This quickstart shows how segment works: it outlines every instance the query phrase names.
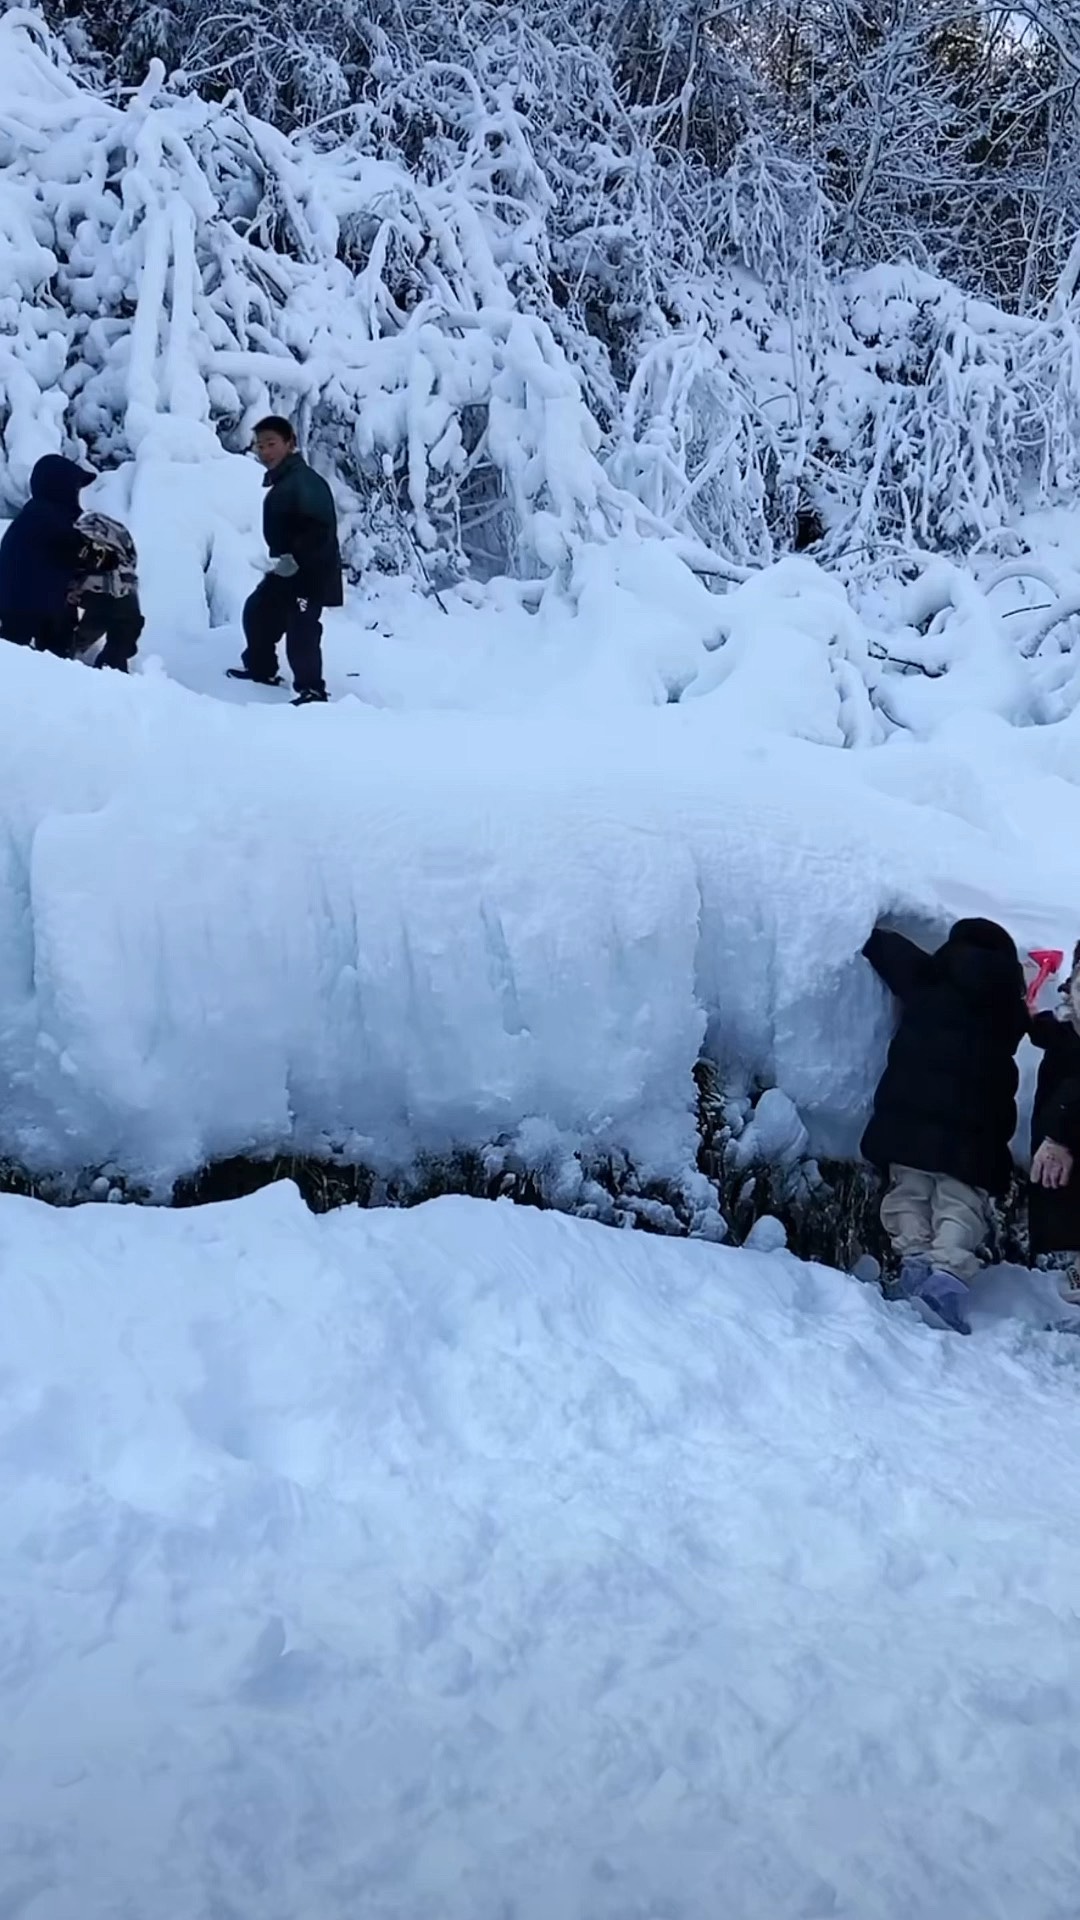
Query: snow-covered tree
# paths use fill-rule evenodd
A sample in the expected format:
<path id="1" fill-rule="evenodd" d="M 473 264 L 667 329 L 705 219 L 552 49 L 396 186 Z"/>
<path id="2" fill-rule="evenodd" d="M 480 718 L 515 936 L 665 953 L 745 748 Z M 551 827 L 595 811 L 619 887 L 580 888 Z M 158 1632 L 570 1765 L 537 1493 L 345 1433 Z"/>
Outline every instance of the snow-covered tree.
<path id="1" fill-rule="evenodd" d="M 1080 75 L 1080 4 L 997 9 L 960 0 L 575 0 L 355 5 L 355 0 L 257 0 L 242 9 L 184 0 L 149 8 L 49 0 L 47 17 L 10 6 L 0 19 L 8 83 L 0 110 L 0 243 L 12 289 L 0 319 L 0 425 L 13 495 L 33 454 L 66 438 L 115 460 L 166 434 L 178 451 L 212 430 L 235 446 L 270 405 L 293 411 L 314 454 L 339 481 L 354 561 L 543 578 L 626 526 L 673 540 L 705 575 L 728 579 L 821 527 L 833 552 L 964 544 L 998 526 L 1022 491 L 1074 485 L 1079 467 L 1075 206 L 1080 204 L 1074 92 Z"/>

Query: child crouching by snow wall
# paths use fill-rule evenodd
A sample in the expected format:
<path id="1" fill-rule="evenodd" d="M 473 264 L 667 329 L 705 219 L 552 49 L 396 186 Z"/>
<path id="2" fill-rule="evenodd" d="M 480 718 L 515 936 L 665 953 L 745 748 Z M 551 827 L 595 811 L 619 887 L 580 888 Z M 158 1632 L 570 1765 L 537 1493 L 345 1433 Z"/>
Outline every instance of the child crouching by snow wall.
<path id="1" fill-rule="evenodd" d="M 862 1145 L 864 1156 L 888 1174 L 889 1184 L 881 1208 L 882 1221 L 901 1263 L 898 1292 L 920 1304 L 927 1318 L 954 1331 L 969 1333 L 964 1304 L 991 1230 L 990 1197 L 1006 1192 L 1011 1174 L 1010 1144 L 1016 1129 L 1018 1077 L 1015 1054 L 1028 1025 L 1024 975 L 1012 937 L 994 921 L 967 919 L 956 922 L 943 946 L 930 955 L 897 933 L 876 928 L 863 952 L 899 1003 L 899 1020 Z"/>

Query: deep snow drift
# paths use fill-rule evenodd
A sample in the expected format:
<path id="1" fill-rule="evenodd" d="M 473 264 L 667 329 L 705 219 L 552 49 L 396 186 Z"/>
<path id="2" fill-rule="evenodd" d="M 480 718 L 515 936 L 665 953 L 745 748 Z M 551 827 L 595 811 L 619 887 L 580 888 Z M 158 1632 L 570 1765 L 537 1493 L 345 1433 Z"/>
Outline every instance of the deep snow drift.
<path id="1" fill-rule="evenodd" d="M 1080 1340 L 1041 1333 L 1051 1283 L 1001 1272 L 979 1287 L 973 1340 L 936 1335 L 859 1283 L 791 1260 L 613 1231 L 508 1206 L 446 1199 L 410 1213 L 345 1211 L 315 1220 L 286 1185 L 239 1204 L 185 1213 L 0 1201 L 5 1327 L 0 1433 L 0 1912 L 30 1920 L 208 1920 L 811 1920 L 1073 1920 L 1080 1859 L 1076 1596 L 1080 1582 Z"/>
<path id="2" fill-rule="evenodd" d="M 134 508 L 151 620 L 140 675 L 125 681 L 8 647 L 0 649 L 0 1152 L 52 1173 L 112 1162 L 163 1192 L 174 1175 L 231 1152 L 336 1148 L 385 1172 L 444 1149 L 508 1139 L 565 1194 L 579 1144 L 627 1152 L 646 1175 L 686 1184 L 705 1224 L 710 1196 L 695 1182 L 692 1066 L 704 1044 L 732 1087 L 775 1084 L 800 1109 L 814 1152 L 853 1153 L 889 1029 L 889 1005 L 858 952 L 879 915 L 940 935 L 955 912 L 994 912 L 1027 944 L 1070 946 L 1077 931 L 1080 731 L 1072 681 L 1057 673 L 1059 718 L 1032 727 L 1048 667 L 1007 642 L 1007 614 L 967 576 L 944 569 L 959 610 L 923 635 L 900 619 L 920 613 L 898 591 L 859 608 L 813 563 L 792 559 L 721 598 L 708 593 L 659 542 L 583 552 L 571 588 L 528 613 L 496 593 L 450 595 L 447 614 L 399 584 L 357 591 L 327 640 L 332 707 L 296 714 L 283 693 L 238 706 L 222 673 L 241 645 L 235 617 L 207 626 L 198 527 L 234 537 L 233 608 L 254 576 L 256 475 L 226 455 L 206 467 L 148 463 L 134 473 Z M 943 661 L 928 679 L 876 658 L 877 633 Z M 133 480 L 125 471 L 100 484 L 107 505 Z M 166 483 L 188 512 L 162 516 Z"/>

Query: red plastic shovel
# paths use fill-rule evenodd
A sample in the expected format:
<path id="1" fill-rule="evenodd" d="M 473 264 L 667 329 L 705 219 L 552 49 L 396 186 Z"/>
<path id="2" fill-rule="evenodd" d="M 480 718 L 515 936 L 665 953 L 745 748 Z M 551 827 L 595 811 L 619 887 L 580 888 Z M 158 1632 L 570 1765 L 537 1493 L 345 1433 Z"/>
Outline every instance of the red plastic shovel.
<path id="1" fill-rule="evenodd" d="M 1064 958 L 1063 950 L 1035 949 L 1029 951 L 1029 958 L 1039 969 L 1027 989 L 1027 1004 L 1030 1011 L 1034 1011 L 1040 993 L 1045 983 L 1060 971 Z"/>

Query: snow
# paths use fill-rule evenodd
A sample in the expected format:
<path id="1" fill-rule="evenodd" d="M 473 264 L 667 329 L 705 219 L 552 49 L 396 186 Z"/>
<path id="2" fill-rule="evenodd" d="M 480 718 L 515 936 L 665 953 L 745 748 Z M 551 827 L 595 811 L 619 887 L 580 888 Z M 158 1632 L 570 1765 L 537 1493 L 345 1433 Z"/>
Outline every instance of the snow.
<path id="1" fill-rule="evenodd" d="M 187 1213 L 0 1200 L 6 1331 L 0 1423 L 0 1908 L 39 1920 L 112 1920 L 124 1913 L 259 1920 L 630 1920 L 776 1920 L 824 1914 L 871 1920 L 1028 1914 L 1063 1920 L 1075 1910 L 1079 1696 L 1075 1651 L 1080 1469 L 1076 1337 L 1038 1331 L 1054 1298 L 1050 1280 L 1002 1272 L 980 1288 L 970 1342 L 936 1334 L 856 1281 L 776 1255 L 661 1241 L 501 1204 L 446 1199 L 408 1213 L 348 1210 L 314 1219 L 284 1184 L 247 1201 Z"/>
<path id="2" fill-rule="evenodd" d="M 716 1192 L 699 1170 L 694 1064 L 706 1054 L 729 1131 L 725 1164 L 780 1208 L 820 1157 L 855 1155 L 893 1013 L 859 950 L 880 919 L 932 944 L 958 913 L 993 914 L 1027 947 L 1072 947 L 1080 928 L 1080 621 L 1077 302 L 1018 319 L 904 263 L 839 275 L 825 260 L 823 202 L 800 168 L 748 137 L 704 204 L 686 173 L 667 202 L 637 134 L 578 111 L 596 72 L 576 56 L 554 111 L 587 131 L 556 157 L 523 68 L 375 70 L 352 132 L 293 137 L 151 72 L 135 97 L 95 95 L 31 14 L 0 18 L 0 501 L 13 512 L 41 453 L 75 451 L 103 469 L 91 502 L 132 525 L 148 627 L 129 679 L 0 648 L 0 1160 L 118 1198 L 120 1176 L 163 1199 L 177 1177 L 230 1154 L 340 1153 L 385 1180 L 458 1150 L 526 1170 L 551 1206 L 600 1212 L 599 1162 L 632 1163 L 641 1219 L 673 1224 L 648 1184 L 682 1200 L 685 1242 L 471 1200 L 312 1217 L 284 1184 L 223 1208 L 58 1210 L 0 1195 L 0 1920 L 1052 1920 L 1073 1920 L 1079 1866 L 1077 1341 L 1052 1279 L 998 1268 L 974 1290 L 972 1340 L 943 1338 L 854 1278 L 796 1263 L 772 1214 L 729 1252 Z M 336 489 L 353 585 L 326 625 L 330 706 L 294 714 L 285 695 L 227 682 L 260 553 L 260 473 L 241 453 L 257 416 L 282 405 Z M 797 505 L 822 513 L 824 564 L 783 553 Z M 393 140 L 428 114 L 440 130 L 414 173 Z M 582 313 L 611 315 L 611 353 Z"/>
<path id="3" fill-rule="evenodd" d="M 378 61 L 353 133 L 290 136 L 151 72 L 134 97 L 90 92 L 36 17 L 12 7 L 0 18 L 0 500 L 13 512 L 41 453 L 75 451 L 103 469 L 89 502 L 132 525 L 148 630 L 130 678 L 0 646 L 0 1161 L 118 1199 L 125 1179 L 154 1200 L 215 1158 L 295 1152 L 345 1156 L 386 1182 L 467 1149 L 491 1178 L 522 1167 L 550 1206 L 690 1230 L 681 1242 L 475 1201 L 312 1217 L 289 1186 L 197 1212 L 92 1205 L 67 1212 L 0 1195 L 6 1331 L 0 1397 L 0 1920 L 815 1920 L 1073 1920 L 1077 1878 L 1077 1343 L 1051 1279 L 999 1268 L 975 1289 L 972 1340 L 944 1339 L 855 1279 L 797 1264 L 771 1214 L 729 1253 L 716 1190 L 699 1170 L 694 1066 L 706 1056 L 730 1169 L 777 1206 L 818 1179 L 807 1156 L 855 1156 L 894 1010 L 859 952 L 882 919 L 932 946 L 958 914 L 992 914 L 1027 947 L 1072 947 L 1079 931 L 1080 727 L 1077 303 L 1018 319 L 903 263 L 840 276 L 825 262 L 823 202 L 804 172 L 750 135 L 709 190 L 708 269 L 694 267 L 696 187 L 665 198 L 635 134 L 577 112 L 594 70 L 575 54 L 556 112 L 589 128 L 571 225 L 529 86 L 437 61 L 398 80 Z M 258 415 L 282 405 L 336 490 L 353 585 L 325 626 L 329 705 L 294 713 L 285 694 L 227 681 L 261 552 L 259 471 L 240 452 Z M 822 564 L 784 551 L 798 505 L 823 515 Z M 439 131 L 414 174 L 392 140 L 430 109 Z M 596 1173 L 631 1166 L 635 1200 L 616 1216 Z M 621 314 L 608 351 L 580 316 Z"/>
<path id="4" fill-rule="evenodd" d="M 387 1177 L 429 1155 L 493 1145 L 542 1165 L 548 1192 L 567 1194 L 588 1155 L 629 1155 L 642 1178 L 681 1187 L 700 1232 L 720 1231 L 713 1197 L 697 1175 L 693 1067 L 704 1047 L 736 1101 L 766 1092 L 742 1151 L 852 1155 L 888 1036 L 891 1008 L 858 954 L 881 916 L 933 942 L 961 910 L 999 916 L 1026 946 L 1074 944 L 1080 573 L 1075 566 L 1075 309 L 1066 301 L 1044 320 L 1010 317 L 907 265 L 839 276 L 824 263 L 822 203 L 800 171 L 750 138 L 731 158 L 726 232 L 708 285 L 671 287 L 671 319 L 622 344 L 626 391 L 551 297 L 553 191 L 501 85 L 442 70 L 444 142 L 421 180 L 382 139 L 288 137 L 228 101 L 172 90 L 156 65 L 135 96 L 98 97 L 35 18 L 15 7 L 0 18 L 0 245 L 11 291 L 0 304 L 0 488 L 12 510 L 40 453 L 79 449 L 104 469 L 92 502 L 132 524 L 148 621 L 140 672 L 127 683 L 0 648 L 0 1154 L 51 1175 L 118 1169 L 156 1195 L 214 1156 L 293 1149 L 346 1153 Z M 356 584 L 326 627 L 331 709 L 293 715 L 284 696 L 226 682 L 261 550 L 259 473 L 239 452 L 257 415 L 276 402 L 296 412 L 309 453 L 333 478 Z M 775 554 L 798 498 L 826 514 L 828 566 Z M 928 551 L 942 539 L 974 542 L 967 559 Z"/>
<path id="5" fill-rule="evenodd" d="M 735 1089 L 770 1088 L 777 1103 L 764 1157 L 854 1153 L 889 1032 L 891 1006 L 858 955 L 871 926 L 885 915 L 931 943 L 960 911 L 993 913 L 1026 945 L 1071 947 L 1076 936 L 1077 694 L 1061 685 L 1061 719 L 1032 726 L 1045 662 L 1012 650 L 1012 708 L 1001 701 L 1001 590 L 940 564 L 915 610 L 907 587 L 862 598 L 808 560 L 790 559 L 717 597 L 662 543 L 585 548 L 569 583 L 528 610 L 507 583 L 448 591 L 441 606 L 401 581 L 363 585 L 327 624 L 331 708 L 298 716 L 284 694 L 250 692 L 223 677 L 241 647 L 237 610 L 257 575 L 259 490 L 253 465 L 221 451 L 201 463 L 149 457 L 107 475 L 86 498 L 131 515 L 150 620 L 140 672 L 126 681 L 6 647 L 0 650 L 0 1085 L 0 1153 L 50 1174 L 114 1165 L 156 1193 L 212 1157 L 284 1149 L 345 1152 L 389 1176 L 429 1154 L 502 1142 L 540 1156 L 553 1192 L 574 1178 L 577 1152 L 627 1154 L 645 1177 L 683 1186 L 704 1230 L 716 1207 L 696 1173 L 693 1067 L 703 1045 Z M 910 620 L 941 602 L 938 679 L 913 678 L 889 661 L 912 647 Z M 743 1147 L 756 1155 L 766 1107 Z"/>
<path id="6" fill-rule="evenodd" d="M 809 1143 L 806 1130 L 792 1101 L 777 1088 L 768 1088 L 761 1096 L 756 1105 L 752 1119 L 733 1143 L 735 1164 L 741 1168 L 756 1164 L 770 1165 L 782 1170 L 795 1166 L 804 1156 Z"/>

